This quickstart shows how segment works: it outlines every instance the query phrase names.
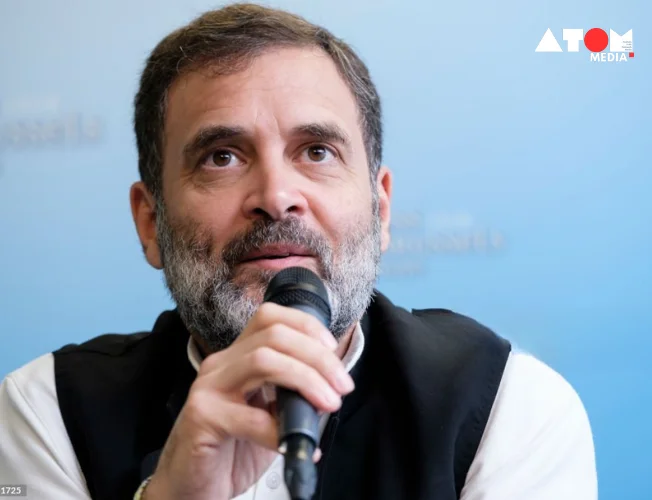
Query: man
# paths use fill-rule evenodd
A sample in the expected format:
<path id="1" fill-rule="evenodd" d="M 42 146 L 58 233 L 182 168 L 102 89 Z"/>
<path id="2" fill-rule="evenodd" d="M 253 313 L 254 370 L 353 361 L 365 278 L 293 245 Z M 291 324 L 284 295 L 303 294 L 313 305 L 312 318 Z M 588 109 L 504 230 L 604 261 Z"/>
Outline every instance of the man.
<path id="1" fill-rule="evenodd" d="M 587 416 L 576 393 L 557 373 L 528 355 L 512 352 L 509 343 L 472 320 L 445 310 L 405 311 L 374 290 L 381 253 L 388 247 L 392 172 L 382 164 L 381 104 L 365 65 L 348 46 L 327 31 L 289 13 L 252 5 L 234 5 L 208 13 L 164 39 L 149 57 L 135 102 L 135 123 L 141 180 L 131 188 L 131 208 L 147 263 L 162 271 L 178 309 L 161 314 L 151 333 L 100 336 L 80 346 L 67 346 L 32 362 L 5 378 L 0 397 L 0 483 L 25 484 L 32 499 L 225 499 L 288 500 L 278 447 L 274 386 L 296 389 L 322 413 L 320 448 L 314 456 L 320 474 L 316 498 L 333 499 L 596 499 L 597 491 L 593 444 Z M 317 272 L 329 291 L 333 317 L 329 330 L 307 314 L 273 304 L 261 304 L 266 287 L 279 269 L 299 265 Z"/>

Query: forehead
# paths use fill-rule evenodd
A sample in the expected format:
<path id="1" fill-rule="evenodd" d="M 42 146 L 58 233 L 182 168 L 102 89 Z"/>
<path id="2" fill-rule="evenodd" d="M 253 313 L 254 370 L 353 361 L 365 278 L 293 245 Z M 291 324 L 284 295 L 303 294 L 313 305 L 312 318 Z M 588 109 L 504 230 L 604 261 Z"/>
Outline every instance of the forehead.
<path id="1" fill-rule="evenodd" d="M 329 56 L 320 50 L 312 49 L 283 48 L 268 51 L 259 56 L 243 71 L 217 77 L 209 71 L 200 71 L 188 73 L 176 81 L 169 90 L 165 125 L 166 153 L 174 153 L 201 128 L 209 124 L 222 124 L 242 127 L 250 130 L 253 136 L 262 138 L 281 134 L 299 124 L 323 120 L 333 121 L 346 130 L 354 143 L 360 145 L 362 140 L 356 103 L 352 93 Z"/>

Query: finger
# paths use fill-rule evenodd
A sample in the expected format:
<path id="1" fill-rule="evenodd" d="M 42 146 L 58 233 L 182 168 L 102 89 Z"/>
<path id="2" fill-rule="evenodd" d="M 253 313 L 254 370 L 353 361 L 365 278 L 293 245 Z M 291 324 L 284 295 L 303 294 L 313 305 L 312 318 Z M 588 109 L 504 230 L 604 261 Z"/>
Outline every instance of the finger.
<path id="1" fill-rule="evenodd" d="M 324 348 L 322 343 L 291 328 L 280 324 L 275 324 L 262 331 L 257 335 L 251 338 L 252 349 L 259 346 L 267 346 L 292 357 L 314 368 L 327 380 L 336 391 L 343 395 L 351 392 L 354 388 L 353 380 L 345 368 L 340 358 L 331 350 Z"/>
<path id="2" fill-rule="evenodd" d="M 330 350 L 335 351 L 338 346 L 337 342 L 330 331 L 319 321 L 314 317 L 304 312 L 285 307 L 272 303 L 263 303 L 246 327 L 233 344 L 228 349 L 214 353 L 205 358 L 200 367 L 200 373 L 209 372 L 224 363 L 224 355 L 228 352 L 243 352 L 242 343 L 259 332 L 277 324 L 285 325 L 321 342 Z"/>
<path id="3" fill-rule="evenodd" d="M 195 383 L 201 387 L 224 393 L 236 393 L 240 396 L 260 387 L 265 383 L 269 383 L 297 391 L 319 410 L 330 412 L 335 411 L 341 406 L 341 397 L 324 377 L 314 368 L 286 354 L 267 346 L 261 346 L 254 349 L 241 358 L 237 362 L 205 374 L 201 379 L 197 379 Z"/>
<path id="4" fill-rule="evenodd" d="M 345 368 L 341 360 L 334 352 L 327 349 L 318 341 L 282 324 L 275 324 L 260 332 L 244 340 L 237 346 L 233 346 L 230 359 L 236 360 L 246 356 L 250 352 L 262 347 L 268 347 L 296 359 L 315 369 L 320 375 L 326 379 L 335 391 L 342 395 L 350 393 L 354 388 L 353 380 Z M 223 385 L 217 388 L 223 390 L 229 390 L 236 387 L 239 383 L 231 379 L 238 375 L 237 369 L 222 366 L 221 373 L 225 376 L 222 380 Z"/>
<path id="5" fill-rule="evenodd" d="M 237 439 L 241 439 L 254 442 L 271 450 L 278 450 L 278 426 L 274 417 L 269 413 L 262 409 L 246 405 L 225 401 L 224 408 L 227 417 L 220 420 L 226 432 Z"/>
<path id="6" fill-rule="evenodd" d="M 333 350 L 337 348 L 337 342 L 330 331 L 316 318 L 306 312 L 278 305 L 278 304 L 266 302 L 261 305 L 247 326 L 243 331 L 241 336 L 243 339 L 252 334 L 265 329 L 275 324 L 280 323 L 303 333 L 320 341 Z"/>
<path id="7" fill-rule="evenodd" d="M 219 443 L 228 437 L 250 441 L 271 450 L 278 450 L 278 431 L 276 419 L 268 412 L 262 409 L 239 403 L 218 396 L 206 390 L 195 390 L 192 397 L 189 397 L 184 409 L 184 413 L 194 430 L 202 429 L 212 435 Z"/>

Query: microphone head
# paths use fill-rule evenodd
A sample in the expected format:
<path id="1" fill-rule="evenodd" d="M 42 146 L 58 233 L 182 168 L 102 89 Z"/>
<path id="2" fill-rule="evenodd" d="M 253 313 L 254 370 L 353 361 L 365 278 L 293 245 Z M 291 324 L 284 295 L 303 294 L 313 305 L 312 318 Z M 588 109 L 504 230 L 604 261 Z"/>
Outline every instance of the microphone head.
<path id="1" fill-rule="evenodd" d="M 327 290 L 321 279 L 309 269 L 301 267 L 289 267 L 278 272 L 268 285 L 264 298 L 264 302 L 272 302 L 283 306 L 296 307 L 314 307 L 323 318 L 326 326 L 330 326 L 331 316 L 331 309 Z"/>

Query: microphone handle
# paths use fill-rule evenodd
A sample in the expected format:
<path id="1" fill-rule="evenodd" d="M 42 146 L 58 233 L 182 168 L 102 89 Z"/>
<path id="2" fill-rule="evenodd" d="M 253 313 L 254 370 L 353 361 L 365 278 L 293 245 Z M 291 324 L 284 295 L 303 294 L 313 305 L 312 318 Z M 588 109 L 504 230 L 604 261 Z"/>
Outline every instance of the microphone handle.
<path id="1" fill-rule="evenodd" d="M 319 431 L 319 417 L 317 409 L 297 392 L 281 387 L 277 387 L 277 406 L 279 414 L 279 437 L 280 447 L 284 455 L 285 464 L 284 469 L 284 479 L 292 500 L 311 500 L 316 490 L 318 477 L 317 468 L 312 458 L 320 440 Z M 301 310 L 317 318 L 327 327 L 329 326 L 326 318 L 315 308 L 305 304 L 297 303 L 288 306 L 295 309 Z"/>
<path id="2" fill-rule="evenodd" d="M 309 403 L 297 392 L 283 388 L 277 387 L 277 402 L 279 410 L 279 418 L 282 435 L 279 436 L 284 457 L 284 479 L 292 500 L 311 500 L 316 489 L 318 476 L 316 466 L 312 458 L 319 441 L 318 414 L 313 406 Z"/>

